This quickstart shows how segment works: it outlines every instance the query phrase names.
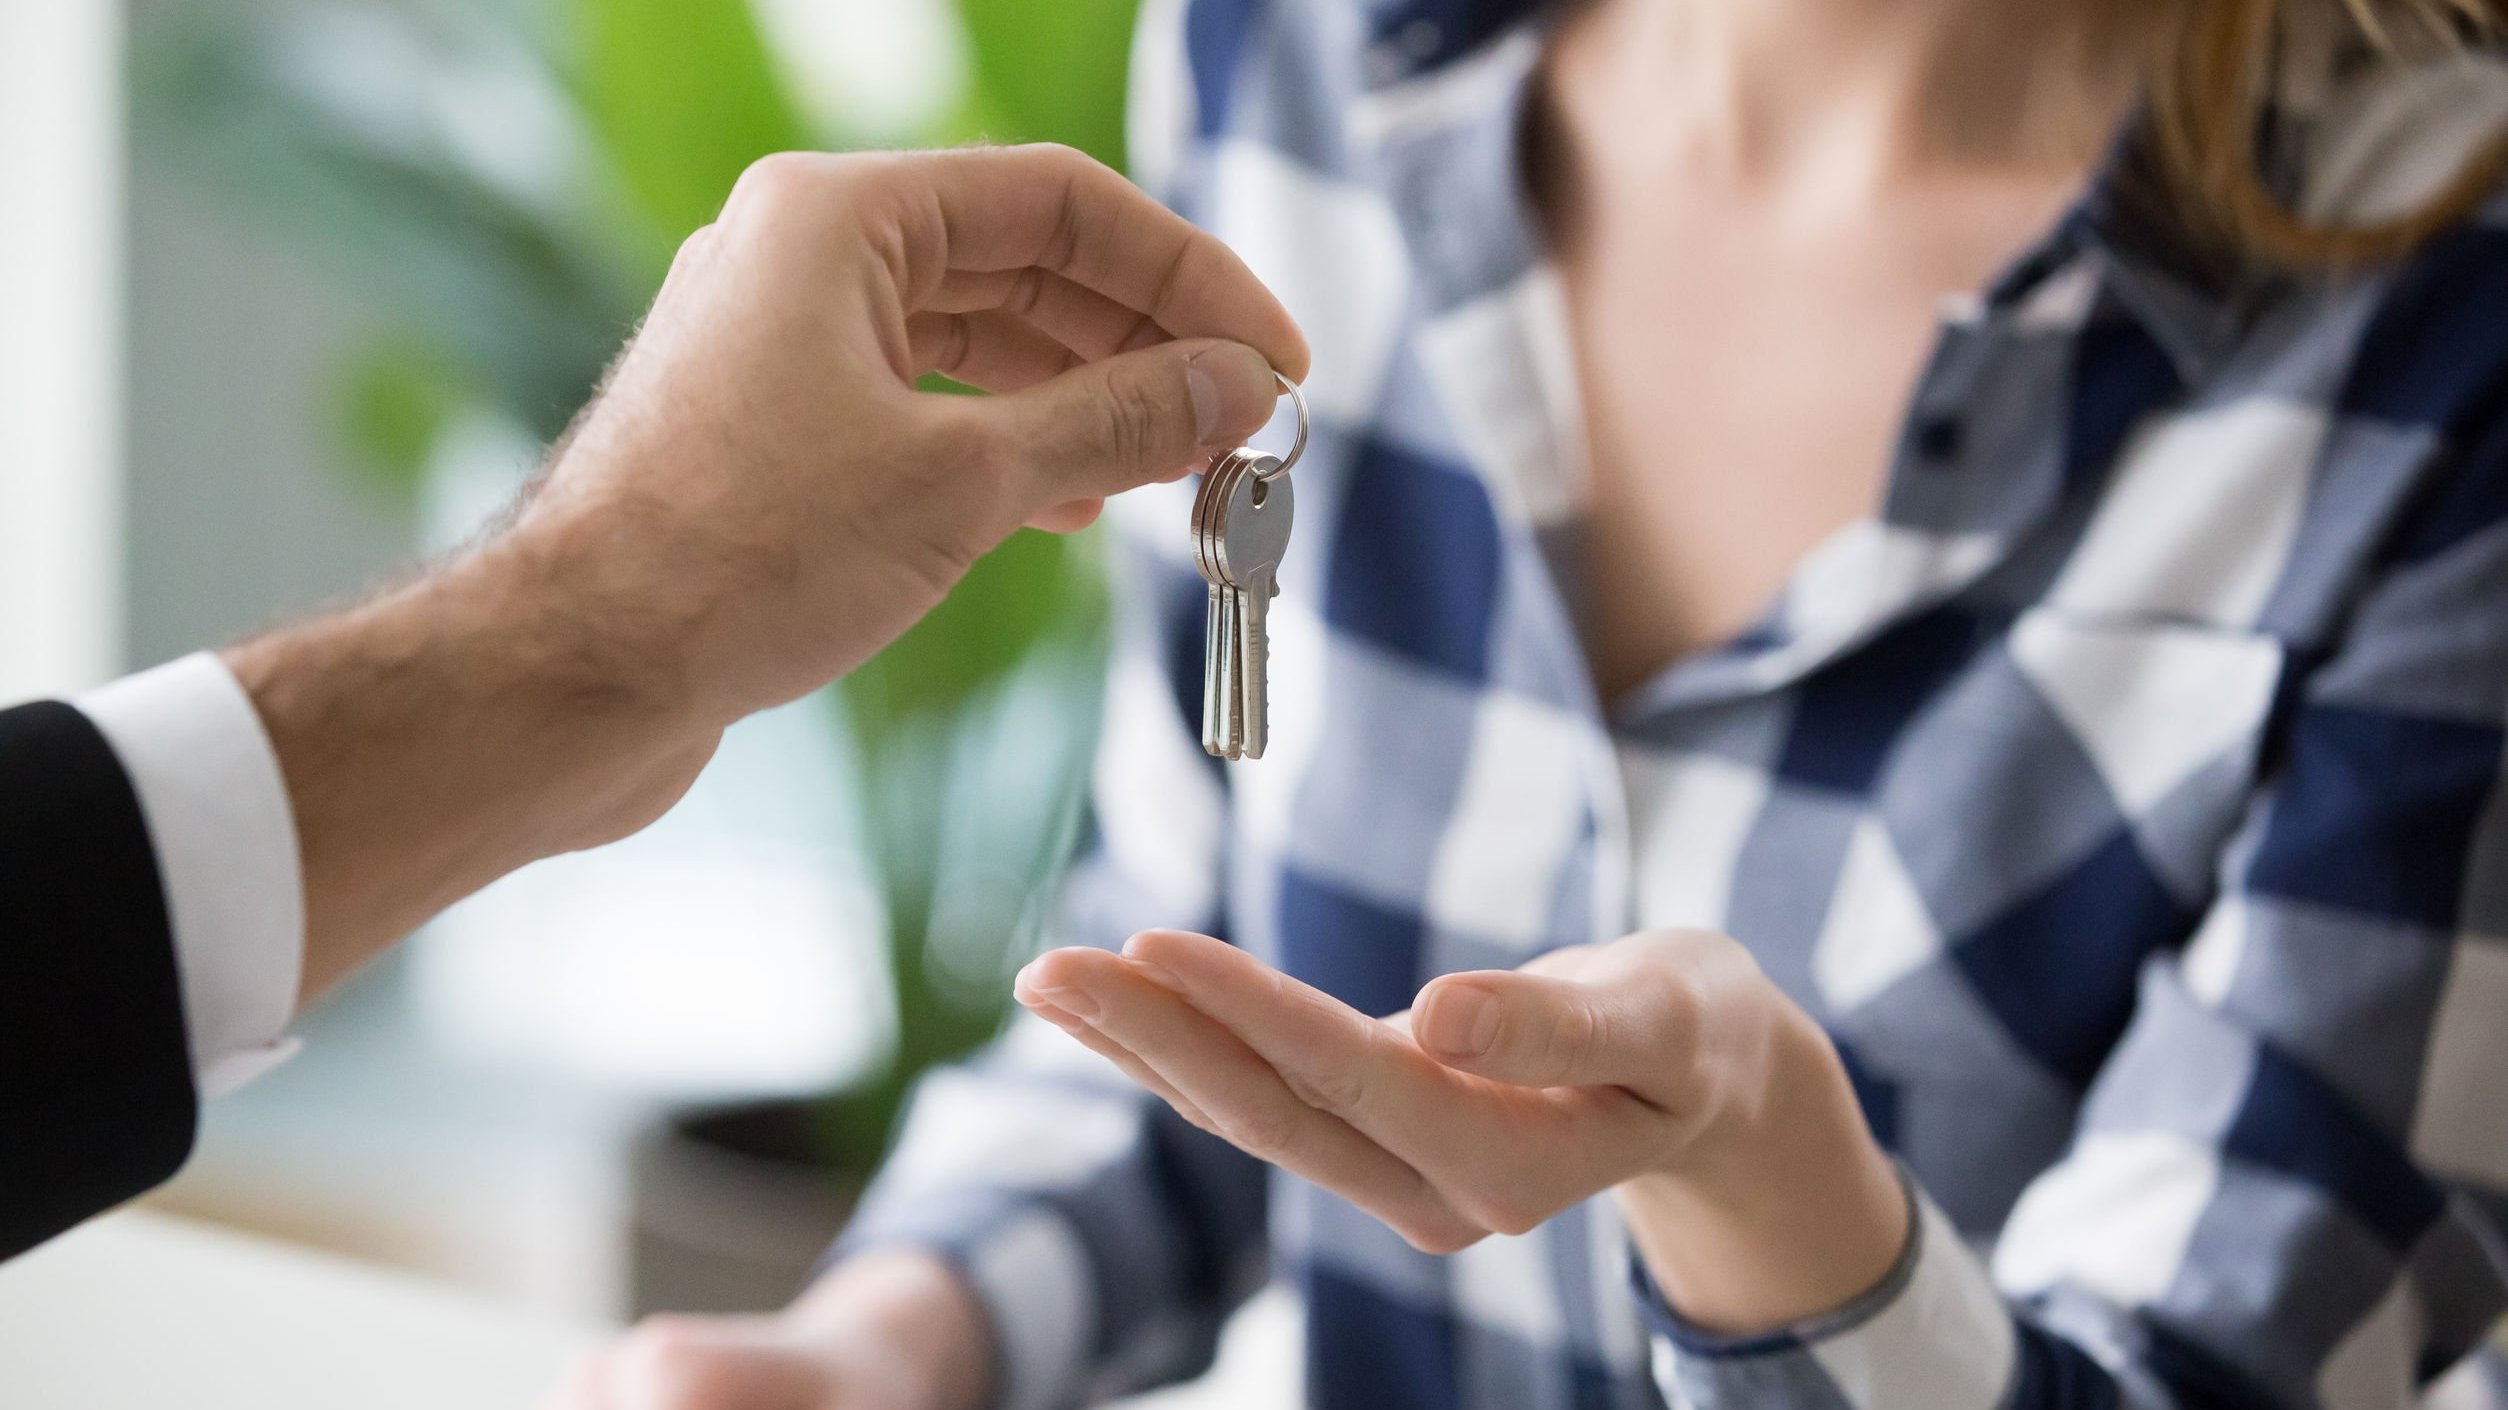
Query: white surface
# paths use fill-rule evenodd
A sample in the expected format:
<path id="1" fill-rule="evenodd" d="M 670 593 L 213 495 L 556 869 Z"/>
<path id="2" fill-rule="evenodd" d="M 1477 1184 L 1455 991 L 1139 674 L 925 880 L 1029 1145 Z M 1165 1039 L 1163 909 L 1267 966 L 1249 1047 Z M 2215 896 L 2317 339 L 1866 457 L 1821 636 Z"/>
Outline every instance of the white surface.
<path id="1" fill-rule="evenodd" d="M 1884 1410 L 1888 1407 L 1924 1407 L 1928 1410 L 1994 1410 L 2012 1381 L 2018 1341 L 2013 1319 L 1980 1262 L 1945 1215 L 1919 1191 L 1918 1233 L 1921 1243 L 1912 1277 L 1898 1295 L 1860 1324 L 1812 1343 L 1810 1351 L 1850 1404 L 1862 1410 Z"/>
<path id="2" fill-rule="evenodd" d="M 141 1210 L 103 1219 L 0 1268 L 0 1405 L 60 1410 L 425 1410 L 528 1408 L 602 1332 L 399 1275 Z M 1132 1410 L 1258 1410 L 1295 1405 L 1297 1311 L 1285 1294 L 1267 1293 L 1231 1326 L 1216 1375 L 1193 1386 L 1127 1402 Z"/>
<path id="3" fill-rule="evenodd" d="M 0 703 L 88 686 L 112 674 L 120 657 L 120 328 L 121 14 L 117 4 L 0 0 L 0 240 L 0 603 Z"/>
<path id="4" fill-rule="evenodd" d="M 61 1410 L 437 1410 L 450 1406 L 484 1410 L 530 1406 L 594 1334 L 402 1277 L 148 1213 L 133 1212 L 99 1221 L 0 1269 L 0 1405 Z"/>
<path id="5" fill-rule="evenodd" d="M 129 778 L 146 822 L 166 897 L 194 1071 L 204 1097 L 228 1094 L 283 1059 L 291 1049 L 282 1040 L 296 1009 L 303 968 L 302 886 L 291 804 L 277 759 L 251 699 L 217 656 L 203 651 L 81 694 L 74 702 L 106 737 Z"/>

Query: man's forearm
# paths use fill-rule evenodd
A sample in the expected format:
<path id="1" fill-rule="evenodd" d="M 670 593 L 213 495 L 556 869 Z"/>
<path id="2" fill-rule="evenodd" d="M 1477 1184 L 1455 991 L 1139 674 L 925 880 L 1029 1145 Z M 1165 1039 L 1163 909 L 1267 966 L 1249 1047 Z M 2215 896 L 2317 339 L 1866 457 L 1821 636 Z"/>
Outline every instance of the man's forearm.
<path id="1" fill-rule="evenodd" d="M 719 731 L 694 722 L 670 660 L 651 644 L 670 638 L 658 625 L 616 620 L 623 607 L 588 599 L 532 541 L 510 537 L 423 581 L 348 612 L 260 638 L 224 653 L 261 715 L 284 774 L 297 825 L 305 892 L 306 947 L 300 1003 L 311 1000 L 440 910 L 507 872 L 540 858 L 625 836 L 669 807 L 711 752 Z"/>

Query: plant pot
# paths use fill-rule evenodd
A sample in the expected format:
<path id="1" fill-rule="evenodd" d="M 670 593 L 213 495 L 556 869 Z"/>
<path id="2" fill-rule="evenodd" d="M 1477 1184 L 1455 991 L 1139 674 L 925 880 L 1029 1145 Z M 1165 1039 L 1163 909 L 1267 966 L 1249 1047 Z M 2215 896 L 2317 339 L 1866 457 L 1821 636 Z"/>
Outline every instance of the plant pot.
<path id="1" fill-rule="evenodd" d="M 639 1317 L 656 1311 L 751 1312 L 781 1307 L 799 1290 L 848 1215 L 860 1191 L 864 1159 L 848 1167 L 830 1157 L 820 1100 L 779 1099 L 699 1107 L 666 1113 L 636 1141 L 631 1163 L 628 1256 L 628 1314 Z"/>

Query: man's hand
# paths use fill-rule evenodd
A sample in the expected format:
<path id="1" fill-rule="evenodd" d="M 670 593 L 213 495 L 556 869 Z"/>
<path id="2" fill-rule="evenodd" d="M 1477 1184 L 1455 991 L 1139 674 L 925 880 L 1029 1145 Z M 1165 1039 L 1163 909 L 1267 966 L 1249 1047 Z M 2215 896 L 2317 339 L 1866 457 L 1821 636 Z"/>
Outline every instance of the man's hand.
<path id="1" fill-rule="evenodd" d="M 716 222 L 687 241 L 646 323 L 515 532 L 600 583 L 605 599 L 655 619 L 652 646 L 702 713 L 723 722 L 810 691 L 857 665 L 930 609 L 970 564 L 1025 520 L 1067 529 L 1088 522 L 1103 496 L 1181 473 L 1264 424 L 1278 394 L 1270 370 L 1303 377 L 1309 356 L 1294 323 L 1235 256 L 1099 164 L 1067 148 L 1035 147 L 891 155 L 781 155 L 750 168 Z M 1003 395 L 968 399 L 916 393 L 914 378 L 932 370 Z"/>
<path id="2" fill-rule="evenodd" d="M 1546 954 L 1521 970 L 1451 974 L 1431 982 L 1409 1012 L 1375 1020 L 1219 941 L 1180 932 L 1144 932 L 1120 955 L 1084 947 L 1050 952 L 1019 976 L 1018 998 L 1156 1092 L 1189 1121 L 1367 1208 L 1424 1251 L 1455 1252 L 1493 1233 L 1518 1234 L 1601 1192 L 1616 1191 L 1647 1265 L 1676 1305 L 1696 1321 L 1736 1334 L 1766 1330 L 1837 1306 L 1880 1281 L 1906 1237 L 1904 1201 L 1889 1163 L 1868 1135 L 1833 1048 L 1731 939 L 1701 932 L 1658 932 Z"/>
<path id="3" fill-rule="evenodd" d="M 992 1349 L 975 1303 L 945 1266 L 928 1256 L 901 1252 L 866 1256 L 833 1273 L 792 1308 L 772 1316 L 717 1318 L 666 1316 L 649 1319 L 581 1363 L 544 1404 L 543 1410 L 971 1410 L 987 1397 Z"/>
<path id="4" fill-rule="evenodd" d="M 1288 315 L 1231 253 L 1081 154 L 1055 147 L 900 155 L 779 155 L 751 168 L 714 224 L 687 241 L 642 329 L 509 531 L 397 593 L 226 653 L 266 725 L 290 787 L 306 881 L 306 999 L 453 901 L 526 862 L 632 833 L 676 801 L 734 719 L 803 694 L 860 664 L 938 602 L 972 562 L 1023 522 L 1076 528 L 1105 495 L 1176 474 L 1260 427 L 1274 403 L 1273 371 L 1303 377 L 1309 354 Z M 915 377 L 934 369 L 1000 394 L 978 398 L 917 392 Z"/>

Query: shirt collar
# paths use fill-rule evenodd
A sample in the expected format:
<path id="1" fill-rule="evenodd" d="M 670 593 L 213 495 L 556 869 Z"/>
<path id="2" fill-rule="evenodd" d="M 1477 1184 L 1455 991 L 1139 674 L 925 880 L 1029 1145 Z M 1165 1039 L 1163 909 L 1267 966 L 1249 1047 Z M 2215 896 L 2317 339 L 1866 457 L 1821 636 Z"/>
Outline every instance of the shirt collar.
<path id="1" fill-rule="evenodd" d="M 1368 4 L 1367 31 L 1369 39 L 1364 62 L 1365 78 L 1372 88 L 1404 83 L 1464 58 L 1502 34 L 1537 21 L 1556 7 L 1547 0 L 1373 0 Z"/>
<path id="2" fill-rule="evenodd" d="M 2018 308 L 2068 264 L 2087 253 L 2097 261 L 2103 293 L 2156 341 L 2185 385 L 2201 385 L 2221 366 L 2241 339 L 2270 281 L 2254 266 L 2227 255 L 2192 225 L 2165 186 L 2145 115 L 2138 112 L 2121 125 L 2087 185 L 2053 229 L 1988 285 L 1984 303 L 1990 312 Z"/>
<path id="3" fill-rule="evenodd" d="M 1427 291 L 1456 299 L 1486 291 L 1491 275 L 1542 244 L 1520 173 L 1524 119 L 1539 52 L 1558 7 L 1529 0 L 1404 0 L 1379 4 L 1372 13 L 1366 90 L 1352 114 L 1351 136 L 1397 188 L 1397 203 Z M 2081 194 L 2051 230 L 1989 282 L 1976 306 L 1989 316 L 2015 314 L 2086 253 L 2095 259 L 2103 292 L 2153 337 L 2186 385 L 2201 385 L 2236 347 L 2270 281 L 2251 266 L 2225 256 L 2182 217 L 2162 182 L 2146 118 L 2139 113 L 2122 126 Z"/>

